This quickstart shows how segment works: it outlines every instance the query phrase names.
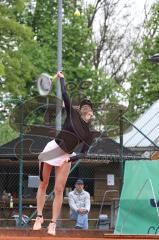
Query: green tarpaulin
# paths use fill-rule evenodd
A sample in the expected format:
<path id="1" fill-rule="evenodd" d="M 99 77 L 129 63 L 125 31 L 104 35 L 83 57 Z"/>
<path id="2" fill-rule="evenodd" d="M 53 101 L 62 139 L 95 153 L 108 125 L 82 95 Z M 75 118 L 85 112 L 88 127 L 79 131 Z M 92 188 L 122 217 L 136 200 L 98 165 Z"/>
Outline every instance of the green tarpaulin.
<path id="1" fill-rule="evenodd" d="M 120 199 L 119 209 L 115 229 L 115 233 L 118 234 L 149 234 L 147 233 L 154 234 L 159 234 L 159 173 L 159 161 L 153 161 L 141 160 L 139 161 L 126 161 L 125 165 L 124 182 L 122 191 Z"/>

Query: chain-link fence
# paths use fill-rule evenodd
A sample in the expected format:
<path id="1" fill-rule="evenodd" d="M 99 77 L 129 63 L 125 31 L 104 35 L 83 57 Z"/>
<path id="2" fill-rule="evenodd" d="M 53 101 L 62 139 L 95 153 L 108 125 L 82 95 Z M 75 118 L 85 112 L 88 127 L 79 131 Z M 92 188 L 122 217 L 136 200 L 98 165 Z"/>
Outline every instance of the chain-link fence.
<path id="1" fill-rule="evenodd" d="M 56 133 L 55 126 L 55 99 L 39 97 L 31 101 L 25 102 L 21 100 L 10 102 L 10 116 L 6 119 L 1 121 L 2 136 L 0 150 L 0 226 L 13 226 L 32 225 L 34 219 L 36 215 L 36 196 L 39 180 L 39 168 L 38 155 L 43 149 L 48 142 L 54 138 Z M 118 112 L 119 116 L 116 121 L 119 126 L 107 130 L 107 135 L 103 129 L 103 118 L 101 128 L 99 128 L 99 121 L 96 121 L 99 133 L 87 154 L 79 161 L 72 163 L 72 168 L 65 187 L 63 204 L 61 212 L 58 222 L 60 227 L 74 227 L 74 223 L 70 218 L 69 214 L 68 193 L 74 189 L 75 182 L 78 177 L 84 179 L 85 190 L 89 192 L 91 197 L 91 210 L 89 214 L 89 229 L 95 228 L 112 230 L 114 227 L 119 205 L 119 200 L 122 184 L 124 165 L 124 161 L 134 159 L 136 160 L 149 158 L 155 154 L 158 149 L 156 145 L 151 141 L 140 131 L 136 130 L 142 137 L 151 143 L 140 149 L 129 145 L 126 149 L 127 143 L 125 134 L 123 138 L 122 132 L 124 129 L 124 122 L 128 123 L 132 126 L 126 134 L 130 134 L 135 129 L 128 119 L 122 117 L 121 107 Z M 51 218 L 51 212 L 53 196 L 49 194 L 53 191 L 55 178 L 54 168 L 51 174 L 46 198 L 49 197 L 45 205 L 44 211 L 45 225 Z M 106 120 L 110 122 L 111 113 L 109 113 Z M 113 107 L 107 109 L 112 111 Z M 81 149 L 77 149 L 78 154 Z M 112 112 L 112 119 L 114 117 Z M 13 109 L 11 112 L 11 106 Z"/>

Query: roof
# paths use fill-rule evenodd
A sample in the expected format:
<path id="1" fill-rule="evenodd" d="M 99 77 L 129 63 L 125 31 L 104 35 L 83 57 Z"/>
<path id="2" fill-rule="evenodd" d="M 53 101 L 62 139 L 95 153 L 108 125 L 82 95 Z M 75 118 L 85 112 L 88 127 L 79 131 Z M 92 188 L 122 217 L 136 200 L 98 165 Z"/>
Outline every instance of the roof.
<path id="1" fill-rule="evenodd" d="M 100 154 L 98 155 L 111 154 L 120 155 L 120 147 L 119 143 L 118 143 L 115 141 L 109 138 L 106 137 L 99 139 L 97 142 L 92 145 L 92 147 L 90 147 L 89 152 L 91 154 Z M 127 148 L 123 148 L 123 154 L 126 155 L 132 155 L 132 152 Z"/>
<path id="2" fill-rule="evenodd" d="M 23 137 L 23 142 L 19 137 L 7 143 L 0 147 L 0 158 L 15 159 L 20 159 L 20 157 L 23 153 L 23 158 L 29 160 L 33 159 L 37 159 L 38 154 L 42 151 L 47 143 L 53 139 L 53 137 L 44 136 L 40 136 L 31 134 L 25 134 Z M 100 154 L 102 155 L 107 154 L 111 154 L 118 155 L 119 157 L 120 151 L 120 145 L 113 140 L 105 137 L 94 142 L 92 146 L 91 146 L 89 150 L 89 154 Z M 82 144 L 80 144 L 75 150 L 76 153 L 80 153 L 82 148 Z M 131 151 L 125 148 L 124 149 L 124 154 L 127 155 L 132 155 Z M 22 151 L 22 147 L 23 145 L 23 149 Z"/>
<path id="3" fill-rule="evenodd" d="M 42 151 L 44 147 L 48 142 L 52 140 L 52 138 L 47 136 L 48 137 L 43 136 L 39 136 L 35 135 L 25 134 L 22 139 L 19 137 L 7 143 L 0 147 L 0 158 L 6 158 L 15 159 L 20 158 L 20 157 L 23 153 L 24 158 L 37 158 L 37 155 Z"/>
<path id="4" fill-rule="evenodd" d="M 141 115 L 140 116 L 133 124 L 149 138 L 156 144 L 159 145 L 159 100 L 157 100 L 152 106 Z M 140 133 L 134 128 L 131 128 L 133 129 L 127 132 L 129 133 L 124 134 L 123 139 L 123 143 L 125 147 L 148 147 L 153 146 L 151 142 L 147 139 Z"/>

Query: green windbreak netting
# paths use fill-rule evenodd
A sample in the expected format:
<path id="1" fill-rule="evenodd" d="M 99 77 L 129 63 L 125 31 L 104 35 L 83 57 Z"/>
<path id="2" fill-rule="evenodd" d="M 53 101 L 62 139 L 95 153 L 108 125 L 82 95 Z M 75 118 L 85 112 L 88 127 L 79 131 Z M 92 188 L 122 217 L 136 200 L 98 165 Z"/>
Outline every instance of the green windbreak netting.
<path id="1" fill-rule="evenodd" d="M 125 164 L 124 182 L 120 200 L 119 208 L 115 230 L 115 234 L 159 234 L 159 173 L 159 161 L 153 161 L 142 160 L 138 161 L 127 161 Z"/>

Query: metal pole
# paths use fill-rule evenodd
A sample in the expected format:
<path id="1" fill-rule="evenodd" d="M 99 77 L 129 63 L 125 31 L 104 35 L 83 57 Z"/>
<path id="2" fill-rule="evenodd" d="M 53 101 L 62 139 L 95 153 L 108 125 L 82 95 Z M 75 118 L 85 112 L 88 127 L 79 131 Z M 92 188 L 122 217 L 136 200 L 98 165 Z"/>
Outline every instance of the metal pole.
<path id="1" fill-rule="evenodd" d="M 24 112 L 23 106 L 23 102 L 21 102 L 21 117 L 19 125 L 20 124 L 20 151 L 19 168 L 19 219 L 18 224 L 20 228 L 22 225 L 22 213 L 23 195 L 22 197 L 23 193 L 23 117 L 24 115 L 23 110 Z"/>
<path id="2" fill-rule="evenodd" d="M 57 47 L 57 70 L 60 71 L 62 70 L 62 0 L 58 0 L 58 30 Z M 61 130 L 61 112 L 60 107 L 61 109 L 61 101 L 58 101 L 57 99 L 56 110 L 56 129 L 57 131 Z M 58 99 L 61 99 L 61 90 L 60 81 L 57 81 L 56 84 L 56 95 Z"/>
<path id="3" fill-rule="evenodd" d="M 123 155 L 123 118 L 122 114 L 123 114 L 121 110 L 120 112 L 120 170 L 121 178 L 120 189 L 120 193 L 121 193 L 123 182 L 124 168 L 124 164 L 123 160 L 124 162 Z"/>

